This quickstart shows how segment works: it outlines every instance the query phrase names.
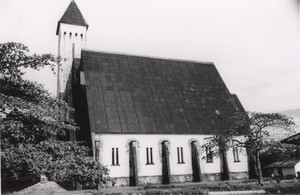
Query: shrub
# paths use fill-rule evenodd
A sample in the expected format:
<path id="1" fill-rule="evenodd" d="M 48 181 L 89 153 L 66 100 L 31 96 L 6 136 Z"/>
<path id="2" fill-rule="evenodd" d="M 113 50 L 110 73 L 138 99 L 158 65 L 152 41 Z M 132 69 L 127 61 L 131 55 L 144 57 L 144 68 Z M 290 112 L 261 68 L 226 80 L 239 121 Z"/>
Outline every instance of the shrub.
<path id="1" fill-rule="evenodd" d="M 5 179 L 9 178 L 16 181 L 24 179 L 25 177 L 32 180 L 36 180 L 42 174 L 47 176 L 51 180 L 56 182 L 65 187 L 74 187 L 74 184 L 78 183 L 87 188 L 96 188 L 101 183 L 105 183 L 109 181 L 108 170 L 106 167 L 95 161 L 90 157 L 87 156 L 89 149 L 77 142 L 68 141 L 70 142 L 49 140 L 50 141 L 43 141 L 38 144 L 20 144 L 18 147 L 14 146 L 11 148 L 2 150 L 1 155 L 2 163 L 1 169 L 2 175 Z"/>

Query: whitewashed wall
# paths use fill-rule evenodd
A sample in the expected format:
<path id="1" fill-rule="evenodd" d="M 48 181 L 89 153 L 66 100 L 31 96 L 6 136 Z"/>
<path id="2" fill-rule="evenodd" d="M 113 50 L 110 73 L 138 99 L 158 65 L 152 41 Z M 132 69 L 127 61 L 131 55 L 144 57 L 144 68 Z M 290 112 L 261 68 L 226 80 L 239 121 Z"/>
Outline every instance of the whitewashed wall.
<path id="1" fill-rule="evenodd" d="M 200 147 L 205 142 L 204 137 L 211 137 L 207 135 L 172 135 L 168 134 L 164 135 L 160 134 L 149 134 L 145 135 L 137 134 L 111 134 L 97 135 L 93 134 L 93 142 L 96 140 L 100 141 L 100 161 L 102 164 L 107 165 L 110 170 L 110 177 L 129 177 L 129 144 L 132 140 L 137 142 L 137 152 L 138 176 L 154 176 L 161 175 L 162 171 L 161 156 L 161 142 L 165 140 L 169 141 L 170 145 L 170 169 L 171 175 L 181 175 L 192 174 L 191 157 L 191 141 L 198 141 L 199 155 L 200 165 L 202 173 L 220 173 L 221 170 L 220 159 L 214 155 L 213 163 L 207 163 L 205 159 L 202 158 L 206 156 L 205 150 Z M 248 170 L 246 153 L 240 153 L 240 163 L 233 164 L 233 157 L 231 157 L 229 151 L 229 164 L 230 172 L 240 172 Z M 153 147 L 153 159 L 154 165 L 146 165 L 146 147 Z M 119 148 L 119 162 L 120 166 L 112 166 L 112 148 Z M 178 164 L 177 155 L 177 147 L 183 147 L 183 152 L 184 164 Z"/>
<path id="2" fill-rule="evenodd" d="M 238 148 L 239 154 L 239 162 L 234 162 L 233 148 L 230 148 L 227 152 L 228 165 L 230 172 L 247 172 L 248 170 L 248 160 L 246 156 L 247 156 L 246 149 L 241 147 Z"/>
<path id="3" fill-rule="evenodd" d="M 299 174 L 299 177 L 297 174 L 297 172 L 300 172 L 300 162 L 295 165 L 295 169 L 296 177 L 297 175 L 299 178 L 300 176 Z M 299 4 L 299 6 L 300 6 L 300 5 Z"/>
<path id="4" fill-rule="evenodd" d="M 295 168 L 293 167 L 289 167 L 285 168 L 282 168 L 282 176 L 293 175 L 297 176 L 296 175 Z"/>
<path id="5" fill-rule="evenodd" d="M 68 79 L 72 64 L 72 50 L 73 44 L 75 44 L 75 48 L 74 57 L 76 58 L 80 58 L 81 56 L 81 50 L 86 48 L 86 44 L 87 34 L 86 26 L 83 26 L 73 25 L 61 23 L 60 26 L 58 34 L 59 38 L 58 47 L 58 55 L 63 58 L 67 60 L 66 61 L 62 63 L 62 68 L 63 70 L 60 75 L 60 92 L 64 92 L 67 80 Z M 63 33 L 66 32 L 66 34 Z M 69 34 L 72 33 L 72 35 Z M 76 35 L 77 32 L 77 37 Z"/>

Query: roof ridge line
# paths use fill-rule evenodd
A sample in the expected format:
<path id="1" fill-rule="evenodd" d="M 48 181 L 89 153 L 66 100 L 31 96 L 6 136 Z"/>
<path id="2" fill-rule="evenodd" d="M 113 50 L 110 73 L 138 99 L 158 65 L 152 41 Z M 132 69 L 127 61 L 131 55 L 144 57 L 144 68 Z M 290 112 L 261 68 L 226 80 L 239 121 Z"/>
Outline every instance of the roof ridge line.
<path id="1" fill-rule="evenodd" d="M 169 60 L 181 62 L 191 62 L 196 63 L 207 64 L 216 65 L 213 62 L 205 61 L 192 60 L 175 58 L 163 57 L 151 56 L 135 54 L 128 53 L 122 52 L 113 52 L 100 50 L 86 49 L 82 49 L 82 51 L 94 52 L 99 53 L 110 54 L 119 55 L 123 55 L 137 57 L 141 57 L 155 59 Z"/>

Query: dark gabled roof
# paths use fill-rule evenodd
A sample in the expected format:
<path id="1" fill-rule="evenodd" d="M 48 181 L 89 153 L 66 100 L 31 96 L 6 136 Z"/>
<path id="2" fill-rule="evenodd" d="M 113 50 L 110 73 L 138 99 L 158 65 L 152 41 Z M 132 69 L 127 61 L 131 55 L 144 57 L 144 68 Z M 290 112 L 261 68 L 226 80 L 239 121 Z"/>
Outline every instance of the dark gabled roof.
<path id="1" fill-rule="evenodd" d="M 236 101 L 237 97 L 231 94 L 220 76 L 215 66 L 211 63 L 207 63 L 169 59 L 165 59 L 99 52 L 87 51 L 82 51 L 81 58 L 81 62 L 85 77 L 87 102 L 90 121 L 90 126 L 91 132 L 100 133 L 151 133 L 174 134 L 213 134 L 220 130 L 228 127 L 228 119 L 235 111 L 243 109 L 240 103 Z"/>
<path id="2" fill-rule="evenodd" d="M 88 27 L 88 25 L 85 20 L 77 5 L 74 0 L 72 0 L 67 9 L 60 20 L 59 21 L 57 27 L 56 35 L 58 35 L 59 30 L 60 26 L 60 23 L 70 24 L 75 25 L 86 26 L 87 29 Z"/>
<path id="3" fill-rule="evenodd" d="M 298 133 L 282 140 L 281 143 L 284 143 L 296 145 L 300 145 L 300 133 Z"/>
<path id="4" fill-rule="evenodd" d="M 294 167 L 298 162 L 299 164 L 300 160 L 288 160 L 286 161 L 282 161 L 274 162 L 266 166 L 265 168 L 272 168 L 287 167 Z"/>

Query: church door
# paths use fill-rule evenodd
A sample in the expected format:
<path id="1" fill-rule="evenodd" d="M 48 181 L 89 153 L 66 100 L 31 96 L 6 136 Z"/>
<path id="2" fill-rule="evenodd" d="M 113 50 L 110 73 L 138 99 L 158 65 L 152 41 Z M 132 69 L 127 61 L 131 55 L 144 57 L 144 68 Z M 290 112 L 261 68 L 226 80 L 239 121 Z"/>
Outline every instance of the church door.
<path id="1" fill-rule="evenodd" d="M 169 155 L 169 149 L 167 145 L 168 142 L 167 141 L 163 141 L 162 144 L 162 184 L 170 184 L 170 172 Z"/>
<path id="2" fill-rule="evenodd" d="M 196 143 L 196 141 L 193 141 L 191 144 L 191 150 L 192 164 L 193 180 L 193 182 L 200 182 L 201 180 L 201 172 L 199 160 L 199 156 L 198 149 Z"/>
<path id="3" fill-rule="evenodd" d="M 138 184 L 137 162 L 136 147 L 136 143 L 137 142 L 133 141 L 128 145 L 130 146 L 129 159 L 129 185 L 132 186 L 137 186 Z"/>

